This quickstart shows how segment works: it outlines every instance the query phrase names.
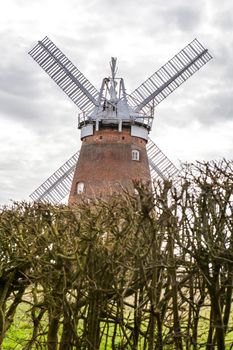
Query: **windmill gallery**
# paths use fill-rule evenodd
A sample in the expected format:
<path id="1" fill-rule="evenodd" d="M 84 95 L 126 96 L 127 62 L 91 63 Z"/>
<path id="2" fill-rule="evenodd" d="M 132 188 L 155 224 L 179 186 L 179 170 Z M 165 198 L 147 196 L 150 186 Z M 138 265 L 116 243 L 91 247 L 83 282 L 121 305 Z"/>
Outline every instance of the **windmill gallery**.
<path id="1" fill-rule="evenodd" d="M 99 92 L 47 36 L 29 52 L 32 57 L 46 72 L 76 105 L 83 112 L 79 114 L 79 122 L 78 126 L 81 131 L 81 137 L 82 143 L 81 150 L 77 152 L 29 196 L 36 201 L 47 201 L 58 204 L 69 193 L 69 204 L 79 202 L 83 197 L 90 198 L 106 198 L 110 195 L 125 188 L 130 191 L 134 191 L 133 182 L 139 180 L 146 182 L 160 178 L 164 179 L 174 177 L 179 171 L 148 136 L 152 126 L 155 107 L 171 93 L 204 65 L 212 58 L 207 49 L 205 49 L 196 38 L 129 95 L 127 95 L 123 78 L 116 77 L 116 58 L 112 58 L 110 63 L 111 71 L 111 77 L 104 78 Z"/>

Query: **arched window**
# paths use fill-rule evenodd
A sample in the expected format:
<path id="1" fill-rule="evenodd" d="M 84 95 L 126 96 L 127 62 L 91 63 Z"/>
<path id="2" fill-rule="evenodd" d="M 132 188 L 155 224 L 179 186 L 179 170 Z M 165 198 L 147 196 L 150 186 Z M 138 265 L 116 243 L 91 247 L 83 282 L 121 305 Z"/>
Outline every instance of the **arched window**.
<path id="1" fill-rule="evenodd" d="M 77 189 L 77 194 L 80 194 L 84 192 L 84 183 L 82 182 L 78 182 L 77 184 L 77 188 L 76 191 Z"/>
<path id="2" fill-rule="evenodd" d="M 133 151 L 132 149 L 132 160 L 137 161 L 141 160 L 140 159 L 140 151 L 134 149 Z"/>

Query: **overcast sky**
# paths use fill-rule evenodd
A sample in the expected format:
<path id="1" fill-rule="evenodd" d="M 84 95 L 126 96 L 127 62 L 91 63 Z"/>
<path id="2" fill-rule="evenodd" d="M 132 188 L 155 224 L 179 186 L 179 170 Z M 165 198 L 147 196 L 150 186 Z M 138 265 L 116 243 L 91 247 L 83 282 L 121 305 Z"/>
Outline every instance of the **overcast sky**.
<path id="1" fill-rule="evenodd" d="M 157 107 L 153 129 L 150 135 L 153 140 L 176 165 L 181 161 L 207 160 L 225 158 L 232 159 L 233 145 L 233 6 L 232 0 L 175 0 L 171 1 L 161 0 L 148 1 L 140 0 L 8 0 L 1 3 L 0 22 L 0 137 L 1 144 L 0 161 L 0 204 L 7 204 L 11 200 L 28 200 L 28 196 L 37 187 L 73 154 L 80 146 L 77 122 L 78 109 L 27 53 L 37 42 L 47 35 L 99 90 L 103 77 L 109 76 L 109 62 L 111 56 L 118 56 L 118 76 L 123 77 L 129 93 L 164 64 L 192 40 L 196 38 L 207 48 L 214 58 Z"/>

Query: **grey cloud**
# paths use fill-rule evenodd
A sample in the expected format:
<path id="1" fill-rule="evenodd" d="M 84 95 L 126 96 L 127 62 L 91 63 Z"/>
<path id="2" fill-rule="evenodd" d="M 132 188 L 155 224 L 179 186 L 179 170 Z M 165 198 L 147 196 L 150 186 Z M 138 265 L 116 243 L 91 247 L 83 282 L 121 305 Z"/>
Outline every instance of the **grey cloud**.
<path id="1" fill-rule="evenodd" d="M 233 113 L 232 92 L 223 91 L 223 93 L 217 92 L 203 96 L 194 94 L 191 88 L 187 93 L 184 89 L 177 94 L 175 93 L 165 101 L 163 101 L 164 105 L 157 107 L 156 117 L 158 118 L 162 128 L 166 127 L 166 125 L 181 128 L 185 128 L 197 121 L 201 127 L 210 129 L 219 125 L 219 127 L 224 125 L 228 121 L 233 121 Z"/>
<path id="2" fill-rule="evenodd" d="M 193 31 L 201 22 L 203 18 L 202 14 L 202 10 L 195 5 L 195 7 L 191 8 L 192 7 L 188 4 L 189 5 L 179 7 L 175 9 L 172 10 L 174 11 L 168 11 L 168 20 L 174 21 L 174 22 L 181 31 Z"/>
<path id="3" fill-rule="evenodd" d="M 212 68 L 212 75 L 216 80 L 216 82 L 220 89 L 221 89 L 222 85 L 229 86 L 230 90 L 231 89 L 233 76 L 233 38 L 229 38 L 224 42 L 215 42 L 213 49 L 214 63 L 211 68 Z"/>
<path id="4" fill-rule="evenodd" d="M 166 41 L 170 36 L 170 40 L 175 34 L 182 33 L 183 36 L 189 33 L 196 33 L 205 21 L 205 6 L 200 0 L 193 3 L 187 3 L 183 1 L 178 1 L 170 3 L 162 1 L 158 7 L 158 3 L 154 3 L 150 11 L 147 12 L 146 16 L 146 20 L 144 28 L 144 32 L 151 35 L 157 36 L 157 31 L 160 30 L 159 37 Z"/>
<path id="5" fill-rule="evenodd" d="M 40 80 L 37 75 L 32 72 L 30 68 L 23 68 L 23 64 L 24 62 L 20 62 L 16 65 L 11 63 L 3 68 L 0 65 L 0 92 L 10 96 L 15 97 L 14 96 L 19 98 L 24 96 L 30 99 L 34 99 L 38 98 L 38 94 L 40 97 Z"/>
<path id="6" fill-rule="evenodd" d="M 231 120 L 233 121 L 233 105 L 232 96 L 233 91 L 229 91 L 223 90 L 225 91 L 220 91 L 215 93 L 208 96 L 202 100 L 202 105 L 196 110 L 199 112 L 200 118 L 199 120 L 204 124 L 209 124 L 207 125 L 211 127 L 211 125 L 218 123 L 224 123 L 224 121 Z M 223 108 L 224 105 L 224 110 Z"/>
<path id="7" fill-rule="evenodd" d="M 114 40 L 114 36 L 118 36 L 118 38 L 125 32 L 136 30 L 141 31 L 143 27 L 147 25 L 148 16 L 147 18 L 148 8 L 143 0 L 130 0 L 126 1 L 122 0 L 118 1 L 100 0 L 102 1 L 90 1 L 88 4 L 88 11 L 87 15 L 89 19 L 85 25 L 85 34 L 93 34 L 98 35 L 98 33 L 102 33 L 105 39 L 110 39 Z M 152 15 L 149 19 L 153 21 Z M 150 7 L 154 5 L 151 3 Z M 77 11 L 78 9 L 78 3 L 77 6 Z"/>
<path id="8" fill-rule="evenodd" d="M 40 99 L 37 101 L 28 101 L 26 95 L 22 98 L 17 97 L 0 93 L 0 97 L 1 111 L 2 118 L 15 121 L 16 123 L 20 123 L 35 132 L 39 133 L 46 129 L 51 132 L 55 125 L 59 124 L 63 124 L 63 128 L 68 124 L 66 118 L 70 111 L 71 117 L 72 119 L 72 114 L 76 115 L 68 106 L 64 106 L 63 102 L 59 101 L 60 97 L 51 92 L 51 98 L 47 98 L 47 100 Z M 47 90 L 45 93 L 48 94 Z M 66 99 L 66 96 L 63 97 Z"/>
<path id="9" fill-rule="evenodd" d="M 232 1 L 228 0 L 224 0 L 224 2 L 222 2 L 222 6 L 216 10 L 212 20 L 213 27 L 217 28 L 221 30 L 228 31 L 232 32 L 233 22 L 233 15 L 232 17 L 233 10 L 233 6 Z M 217 8 L 216 4 L 214 7 L 216 7 Z"/>

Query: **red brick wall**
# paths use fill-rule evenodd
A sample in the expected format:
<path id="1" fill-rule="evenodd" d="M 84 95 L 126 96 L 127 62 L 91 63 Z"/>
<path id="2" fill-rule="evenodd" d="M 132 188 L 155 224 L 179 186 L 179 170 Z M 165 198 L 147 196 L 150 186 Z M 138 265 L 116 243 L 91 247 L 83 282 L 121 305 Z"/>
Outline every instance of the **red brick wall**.
<path id="1" fill-rule="evenodd" d="M 113 193 L 122 191 L 122 187 L 133 191 L 132 180 L 137 180 L 150 181 L 150 174 L 146 149 L 146 141 L 141 138 L 130 136 L 130 128 L 123 128 L 122 133 L 115 129 L 108 128 L 97 131 L 94 135 L 86 137 L 83 140 L 79 158 L 76 168 L 70 194 L 69 203 L 74 203 L 80 200 L 81 195 L 76 194 L 77 182 L 84 182 L 85 190 L 82 196 L 89 198 L 100 197 L 106 198 Z M 136 149 L 140 151 L 140 161 L 132 161 L 132 149 Z"/>

